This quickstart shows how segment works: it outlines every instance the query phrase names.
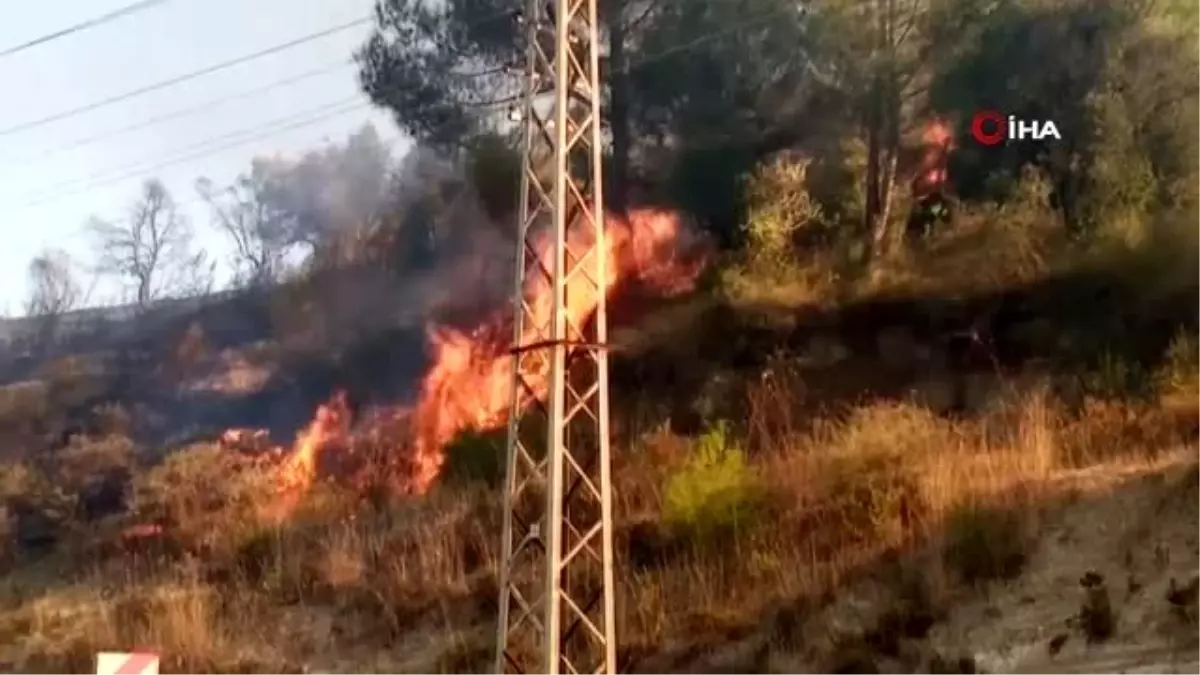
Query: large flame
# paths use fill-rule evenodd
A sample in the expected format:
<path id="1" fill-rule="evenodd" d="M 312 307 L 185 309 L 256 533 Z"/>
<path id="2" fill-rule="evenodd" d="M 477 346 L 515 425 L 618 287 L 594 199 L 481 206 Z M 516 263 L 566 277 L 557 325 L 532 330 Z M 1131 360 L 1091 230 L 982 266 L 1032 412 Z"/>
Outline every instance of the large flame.
<path id="1" fill-rule="evenodd" d="M 408 455 L 395 464 L 405 467 L 400 490 L 418 494 L 426 492 L 441 472 L 446 444 L 462 431 L 494 428 L 505 422 L 512 395 L 512 309 L 504 307 L 470 330 L 432 324 L 427 331 L 431 365 L 421 381 L 415 406 L 374 415 L 353 429 L 345 396 L 340 393 L 318 409 L 312 422 L 301 432 L 281 467 L 284 498 L 277 513 L 288 513 L 321 472 L 322 456 L 335 449 L 354 454 L 355 438 L 370 438 L 372 443 L 387 442 L 397 427 L 396 420 L 403 418 L 408 443 L 391 438 L 389 451 Z M 632 211 L 628 221 L 607 216 L 605 249 L 606 279 L 602 292 L 606 295 L 617 285 L 633 281 L 664 297 L 692 289 L 705 263 L 677 214 L 654 210 Z M 524 289 L 530 321 L 543 326 L 550 318 L 553 297 L 547 280 L 533 275 Z M 595 312 L 601 296 L 568 284 L 566 315 L 571 325 L 580 326 Z M 532 247 L 547 269 L 551 269 L 551 241 L 543 238 Z M 583 235 L 575 235 L 567 244 L 572 254 L 579 255 L 593 243 Z M 545 372 L 531 382 L 538 397 L 546 395 Z M 592 283 L 577 274 L 572 284 Z"/>
<path id="2" fill-rule="evenodd" d="M 504 312 L 471 333 L 436 327 L 429 332 L 434 365 L 423 380 L 418 404 L 413 414 L 415 429 L 412 486 L 416 492 L 426 491 L 439 473 L 444 459 L 443 446 L 463 430 L 494 427 L 505 421 L 512 395 L 511 312 Z M 691 289 L 703 267 L 703 257 L 680 255 L 692 247 L 680 239 L 686 234 L 677 213 L 645 210 L 632 213 L 629 222 L 608 216 L 604 251 L 606 270 L 603 294 L 609 293 L 617 284 L 635 280 L 665 296 Z M 568 324 L 580 327 L 595 311 L 601 296 L 589 290 L 593 282 L 577 273 L 568 284 L 565 306 Z M 545 326 L 551 318 L 553 294 L 545 275 L 528 276 L 524 290 L 529 306 L 529 323 Z M 567 244 L 573 255 L 581 255 L 594 243 L 582 229 Z M 534 245 L 539 260 L 550 270 L 551 242 L 546 237 Z M 531 381 L 537 397 L 545 396 L 545 372 Z"/>

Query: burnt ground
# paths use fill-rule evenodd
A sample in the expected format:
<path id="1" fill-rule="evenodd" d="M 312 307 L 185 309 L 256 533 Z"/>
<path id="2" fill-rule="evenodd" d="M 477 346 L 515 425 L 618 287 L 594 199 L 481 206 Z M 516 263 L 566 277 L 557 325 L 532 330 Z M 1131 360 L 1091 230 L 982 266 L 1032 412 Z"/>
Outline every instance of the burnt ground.
<path id="1" fill-rule="evenodd" d="M 932 378 L 949 381 L 951 390 L 939 407 L 955 413 L 970 407 L 964 387 L 973 376 L 1000 378 L 1036 374 L 1050 377 L 1073 376 L 1106 360 L 1119 360 L 1149 372 L 1160 362 L 1169 343 L 1183 330 L 1194 331 L 1200 321 L 1194 286 L 1150 297 L 1128 280 L 1101 274 L 1072 274 L 993 294 L 948 298 L 882 298 L 841 306 L 836 309 L 804 308 L 789 310 L 788 322 L 765 325 L 750 312 L 718 302 L 674 308 L 683 318 L 651 339 L 627 338 L 628 346 L 614 356 L 612 386 L 648 399 L 673 400 L 678 410 L 689 405 L 679 397 L 690 396 L 724 373 L 761 373 L 778 353 L 799 356 L 804 364 L 799 373 L 812 399 L 828 410 L 874 398 L 908 398 L 922 381 Z"/>
<path id="2" fill-rule="evenodd" d="M 1033 372 L 1051 376 L 1075 373 L 1106 358 L 1118 358 L 1152 369 L 1175 334 L 1200 324 L 1193 286 L 1150 297 L 1126 278 L 1078 272 L 991 294 L 961 297 L 883 297 L 832 308 L 789 308 L 786 325 L 762 323 L 753 309 L 735 308 L 708 291 L 666 303 L 627 292 L 610 302 L 614 343 L 611 371 L 614 406 L 669 401 L 664 413 L 679 432 L 693 429 L 705 415 L 696 409 L 698 393 L 723 398 L 727 416 L 737 419 L 738 397 L 720 396 L 713 383 L 741 380 L 744 373 L 760 373 L 779 352 L 803 356 L 800 373 L 810 397 L 826 411 L 871 398 L 907 398 L 929 378 L 951 383 L 935 407 L 958 413 L 970 407 L 966 381 L 976 374 L 998 378 Z M 425 328 L 412 314 L 385 320 L 370 331 L 353 332 L 329 349 L 292 347 L 271 339 L 268 297 L 232 296 L 197 311 L 162 318 L 138 340 L 108 338 L 91 345 L 111 370 L 104 385 L 67 409 L 65 429 L 87 430 L 89 413 L 99 404 L 115 400 L 136 413 L 137 435 L 145 445 L 170 447 L 214 436 L 229 427 L 267 428 L 275 439 L 289 439 L 309 420 L 315 407 L 340 389 L 347 392 L 352 407 L 408 402 L 427 364 Z M 183 371 L 163 367 L 184 334 L 195 325 L 202 327 L 208 359 Z M 265 373 L 252 387 L 188 387 L 181 384 L 242 367 L 247 363 Z M 639 328 L 622 334 L 622 326 L 655 324 L 665 324 L 659 334 L 638 337 Z M 217 357 L 255 353 L 233 366 Z M 30 375 L 28 367 L 8 368 L 7 375 Z"/>

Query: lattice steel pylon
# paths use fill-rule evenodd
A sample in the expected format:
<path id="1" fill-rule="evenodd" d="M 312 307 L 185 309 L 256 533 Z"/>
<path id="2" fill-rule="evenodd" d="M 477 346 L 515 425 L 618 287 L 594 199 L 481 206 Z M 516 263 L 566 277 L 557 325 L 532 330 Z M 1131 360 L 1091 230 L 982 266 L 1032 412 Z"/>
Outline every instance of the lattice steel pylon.
<path id="1" fill-rule="evenodd" d="M 522 111 L 523 140 L 518 249 L 516 265 L 513 383 L 507 449 L 507 470 L 501 559 L 498 634 L 495 668 L 497 672 L 615 672 L 615 631 L 605 296 L 608 259 L 603 222 L 597 0 L 529 0 L 522 17 L 527 39 L 526 86 Z"/>

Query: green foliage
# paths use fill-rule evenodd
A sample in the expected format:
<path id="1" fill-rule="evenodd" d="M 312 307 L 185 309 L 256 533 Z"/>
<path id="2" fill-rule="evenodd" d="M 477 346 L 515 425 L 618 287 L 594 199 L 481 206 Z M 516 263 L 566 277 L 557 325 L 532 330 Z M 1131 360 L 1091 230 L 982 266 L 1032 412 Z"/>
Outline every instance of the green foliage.
<path id="1" fill-rule="evenodd" d="M 665 191 L 669 201 L 695 216 L 699 222 L 706 224 L 725 245 L 738 244 L 736 226 L 743 218 L 745 206 L 742 177 L 754 164 L 754 155 L 745 148 L 729 145 L 711 147 L 700 146 L 681 148 L 671 165 Z"/>
<path id="2" fill-rule="evenodd" d="M 825 220 L 839 225 L 841 230 L 859 230 L 865 214 L 865 196 L 860 185 L 866 177 L 867 149 L 862 139 L 846 133 L 839 139 L 814 153 L 814 160 L 807 170 L 806 181 L 809 192 L 816 201 Z"/>
<path id="3" fill-rule="evenodd" d="M 467 173 L 485 211 L 493 220 L 502 221 L 511 216 L 517 205 L 521 171 L 521 159 L 517 151 L 506 138 L 490 134 L 476 138 L 468 153 L 467 162 Z"/>
<path id="4" fill-rule="evenodd" d="M 777 267 L 790 263 L 797 237 L 801 230 L 820 221 L 820 208 L 809 195 L 806 184 L 809 161 L 805 159 L 780 156 L 758 168 L 748 182 L 746 192 L 748 211 L 744 228 L 749 255 L 756 266 Z"/>
<path id="5" fill-rule="evenodd" d="M 654 7 L 603 6 L 600 30 L 623 27 L 625 69 L 606 68 L 604 86 L 621 105 L 611 107 L 608 123 L 629 133 L 625 156 L 608 158 L 652 198 L 680 207 L 717 234 L 722 243 L 751 249 L 736 281 L 752 287 L 770 284 L 761 267 L 793 269 L 779 263 L 793 256 L 795 240 L 816 229 L 841 278 L 854 273 L 845 263 L 867 249 L 864 228 L 866 165 L 886 166 L 895 154 L 899 176 L 910 176 L 919 158 L 918 138 L 928 110 L 951 122 L 959 138 L 950 157 L 953 197 L 968 210 L 992 201 L 1019 220 L 1010 230 L 1040 218 L 1039 229 L 1068 226 L 1088 238 L 1100 232 L 1137 245 L 1164 208 L 1194 220 L 1197 201 L 1197 30 L 1187 21 L 1196 11 L 1182 2 L 1096 4 L 1085 0 L 943 3 L 912 0 L 876 5 L 831 0 L 810 4 L 803 13 L 777 0 L 751 0 L 720 7 L 710 2 Z M 516 84 L 507 66 L 521 61 L 521 30 L 500 0 L 430 4 L 411 0 L 381 1 L 374 34 L 360 54 L 361 81 L 375 102 L 394 111 L 404 131 L 433 147 L 466 147 L 468 170 L 485 210 L 495 219 L 512 210 L 516 172 L 500 108 L 479 104 Z M 969 138 L 969 117 L 980 109 L 997 109 L 1027 120 L 1054 120 L 1064 140 L 983 148 Z M 892 194 L 894 222 L 902 222 L 909 206 L 902 180 Z M 807 163 L 784 160 L 758 165 L 783 151 L 800 151 L 814 160 L 811 181 Z M 1046 191 L 1037 195 L 1023 194 L 1031 167 L 1043 178 Z M 870 154 L 864 120 L 886 146 Z M 792 67 L 799 52 L 807 68 Z M 887 34 L 896 41 L 880 48 Z"/>
<path id="6" fill-rule="evenodd" d="M 1112 92 L 1100 92 L 1088 97 L 1086 103 L 1095 131 L 1096 139 L 1087 171 L 1088 189 L 1080 199 L 1085 227 L 1090 231 L 1105 234 L 1136 245 L 1145 235 L 1146 219 L 1158 193 L 1154 168 L 1135 137 L 1137 120 L 1132 117 L 1124 99 Z"/>
<path id="7" fill-rule="evenodd" d="M 837 257 L 825 249 L 826 222 L 821 205 L 808 192 L 810 159 L 782 154 L 759 166 L 745 181 L 746 217 L 741 229 L 746 248 L 741 260 L 723 270 L 720 280 L 721 291 L 732 301 L 766 308 L 773 305 L 788 307 L 821 302 L 828 299 L 836 289 L 838 276 Z"/>
<path id="8" fill-rule="evenodd" d="M 663 506 L 664 522 L 678 533 L 691 536 L 702 543 L 713 538 L 754 524 L 754 516 L 761 503 L 759 485 L 743 450 L 732 437 L 728 424 L 722 421 L 697 438 L 685 462 L 668 477 Z"/>

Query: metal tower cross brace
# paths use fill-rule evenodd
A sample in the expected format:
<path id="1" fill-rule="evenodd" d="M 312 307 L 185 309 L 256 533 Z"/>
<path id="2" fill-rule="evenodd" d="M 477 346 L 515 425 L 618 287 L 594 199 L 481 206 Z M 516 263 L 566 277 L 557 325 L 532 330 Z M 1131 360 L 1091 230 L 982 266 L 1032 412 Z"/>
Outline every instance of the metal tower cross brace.
<path id="1" fill-rule="evenodd" d="M 516 283 L 512 404 L 509 423 L 496 662 L 496 672 L 616 672 L 608 386 L 605 299 L 608 258 L 603 223 L 597 19 L 597 0 L 529 0 L 524 16 L 527 35 L 527 77 L 522 116 L 523 145 Z"/>

